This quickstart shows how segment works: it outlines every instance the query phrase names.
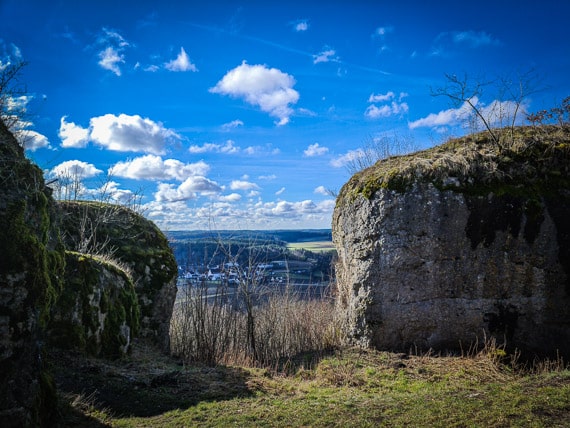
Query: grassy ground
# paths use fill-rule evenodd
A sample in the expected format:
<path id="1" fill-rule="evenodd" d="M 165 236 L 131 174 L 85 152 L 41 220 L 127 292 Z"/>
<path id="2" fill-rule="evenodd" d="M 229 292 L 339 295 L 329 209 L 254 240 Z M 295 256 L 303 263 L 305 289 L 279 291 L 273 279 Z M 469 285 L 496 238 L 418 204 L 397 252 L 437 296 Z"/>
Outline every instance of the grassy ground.
<path id="1" fill-rule="evenodd" d="M 292 251 L 302 249 L 313 252 L 317 252 L 332 251 L 336 249 L 331 241 L 312 241 L 310 242 L 296 242 L 287 244 L 287 248 Z"/>
<path id="2" fill-rule="evenodd" d="M 321 356 L 305 355 L 276 371 L 237 367 L 184 367 L 176 361 L 139 346 L 128 359 L 112 363 L 65 354 L 53 355 L 52 359 L 59 391 L 62 426 L 173 427 L 209 426 L 312 427 L 374 427 L 378 426 L 455 427 L 570 427 L 570 370 L 563 370 L 560 366 L 535 372 L 514 370 L 499 363 L 492 354 L 469 357 L 444 357 L 420 356 L 348 349 Z"/>

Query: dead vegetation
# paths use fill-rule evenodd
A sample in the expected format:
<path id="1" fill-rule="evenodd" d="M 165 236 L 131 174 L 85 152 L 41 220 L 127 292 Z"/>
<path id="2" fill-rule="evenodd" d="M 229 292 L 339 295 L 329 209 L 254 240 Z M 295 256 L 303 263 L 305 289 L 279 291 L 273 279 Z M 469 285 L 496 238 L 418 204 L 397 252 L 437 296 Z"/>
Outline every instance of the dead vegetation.
<path id="1" fill-rule="evenodd" d="M 501 150 L 492 142 L 487 131 L 451 140 L 441 145 L 411 154 L 393 157 L 378 161 L 375 165 L 356 174 L 344 185 L 336 204 L 353 201 L 358 194 L 370 199 L 375 192 L 381 189 L 403 192 L 415 183 L 428 182 L 440 188 L 451 189 L 462 192 L 487 192 L 498 184 L 527 189 L 547 188 L 552 181 L 568 180 L 570 153 L 570 126 L 544 125 L 537 127 L 530 126 L 511 129 L 495 130 L 495 137 L 504 142 Z"/>

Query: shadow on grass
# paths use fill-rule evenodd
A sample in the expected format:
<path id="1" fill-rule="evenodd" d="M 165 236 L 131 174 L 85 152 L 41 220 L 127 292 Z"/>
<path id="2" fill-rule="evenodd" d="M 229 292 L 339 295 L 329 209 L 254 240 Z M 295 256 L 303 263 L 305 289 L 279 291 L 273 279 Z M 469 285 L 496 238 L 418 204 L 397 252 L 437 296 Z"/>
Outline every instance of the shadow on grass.
<path id="1" fill-rule="evenodd" d="M 134 361 L 112 362 L 104 360 L 80 358 L 80 356 L 67 354 L 57 356 L 52 363 L 60 402 L 63 401 L 64 420 L 80 417 L 88 418 L 88 413 L 97 413 L 114 417 L 147 417 L 159 415 L 175 409 L 186 409 L 203 401 L 213 401 L 228 400 L 238 397 L 245 397 L 251 395 L 246 383 L 249 376 L 248 372 L 242 369 L 222 366 L 216 367 L 182 367 L 173 360 L 167 365 L 162 362 L 154 365 L 152 361 L 141 363 Z M 90 412 L 83 412 L 75 407 L 69 402 L 75 397 L 89 397 Z M 88 426 L 105 426 L 100 424 L 92 424 Z M 82 422 L 96 422 L 86 419 Z"/>

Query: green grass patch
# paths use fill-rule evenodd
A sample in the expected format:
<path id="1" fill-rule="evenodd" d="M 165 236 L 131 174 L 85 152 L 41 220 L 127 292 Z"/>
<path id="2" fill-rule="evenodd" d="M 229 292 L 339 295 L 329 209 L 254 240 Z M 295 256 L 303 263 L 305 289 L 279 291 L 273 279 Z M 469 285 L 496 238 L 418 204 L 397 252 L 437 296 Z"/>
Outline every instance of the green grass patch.
<path id="1" fill-rule="evenodd" d="M 301 250 L 305 250 L 313 252 L 317 252 L 334 251 L 335 249 L 334 245 L 332 241 L 311 241 L 309 242 L 298 242 L 288 243 L 287 247 L 290 251 Z"/>
<path id="2" fill-rule="evenodd" d="M 266 370 L 240 367 L 181 367 L 163 357 L 147 357 L 142 361 L 135 351 L 133 357 L 139 360 L 102 364 L 98 371 L 92 367 L 98 363 L 91 361 L 86 374 L 84 362 L 73 375 L 77 383 L 82 377 L 91 376 L 90 381 L 76 384 L 76 389 L 94 398 L 89 406 L 74 406 L 70 402 L 71 390 L 60 391 L 64 417 L 73 409 L 89 420 L 117 427 L 244 426 L 273 427 L 405 427 L 497 427 L 514 426 L 521 427 L 565 427 L 570 417 L 570 371 L 560 367 L 539 373 L 516 371 L 500 365 L 490 356 L 462 357 L 429 357 L 347 349 L 313 359 L 309 365 L 304 362 L 291 362 L 287 375 Z M 58 371 L 58 379 L 72 368 L 67 364 Z M 112 385 L 123 392 L 111 398 Z"/>

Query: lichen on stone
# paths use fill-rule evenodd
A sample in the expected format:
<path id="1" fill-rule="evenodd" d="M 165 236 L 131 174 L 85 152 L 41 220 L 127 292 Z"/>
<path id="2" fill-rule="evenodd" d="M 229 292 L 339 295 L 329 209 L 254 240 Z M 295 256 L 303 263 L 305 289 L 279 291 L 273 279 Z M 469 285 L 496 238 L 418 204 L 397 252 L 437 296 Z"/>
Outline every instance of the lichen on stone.
<path id="1" fill-rule="evenodd" d="M 0 401 L 0 426 L 39 426 L 43 423 L 48 424 L 52 417 L 55 406 L 55 395 L 49 375 L 43 361 L 43 330 L 49 321 L 51 311 L 61 291 L 64 265 L 63 252 L 55 221 L 50 191 L 45 187 L 42 172 L 38 167 L 25 158 L 23 149 L 0 119 L 0 246 L 2 253 L 0 260 L 0 312 L 2 319 L 0 331 Z"/>
<path id="2" fill-rule="evenodd" d="M 339 256 L 336 279 L 339 283 L 339 303 L 349 314 L 355 342 L 378 347 L 405 350 L 410 347 L 453 347 L 477 341 L 481 335 L 493 336 L 501 342 L 507 335 L 511 345 L 535 352 L 570 354 L 570 221 L 570 127 L 546 126 L 537 128 L 526 127 L 497 131 L 504 143 L 500 151 L 483 133 L 452 140 L 427 150 L 383 160 L 353 176 L 341 189 L 333 216 L 333 236 Z M 369 290 L 369 300 L 363 304 L 358 295 L 363 288 Z"/>
<path id="3" fill-rule="evenodd" d="M 129 352 L 132 340 L 138 331 L 140 312 L 133 282 L 129 275 L 112 264 L 94 256 L 66 251 L 66 264 L 65 285 L 49 326 L 50 343 L 61 348 L 79 350 L 95 356 L 118 358 Z"/>
<path id="4" fill-rule="evenodd" d="M 140 311 L 140 336 L 149 338 L 156 343 L 165 351 L 169 351 L 169 325 L 177 289 L 176 282 L 178 271 L 174 256 L 166 238 L 156 225 L 128 208 L 99 202 L 65 201 L 59 204 L 63 213 L 62 229 L 64 233 L 67 248 L 76 249 L 82 246 L 82 242 L 89 238 L 92 251 L 102 255 L 110 254 L 111 258 L 119 262 L 122 267 L 129 270 L 133 278 Z M 81 226 L 86 223 L 93 225 L 91 230 L 85 231 Z"/>

